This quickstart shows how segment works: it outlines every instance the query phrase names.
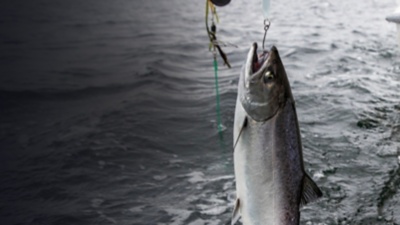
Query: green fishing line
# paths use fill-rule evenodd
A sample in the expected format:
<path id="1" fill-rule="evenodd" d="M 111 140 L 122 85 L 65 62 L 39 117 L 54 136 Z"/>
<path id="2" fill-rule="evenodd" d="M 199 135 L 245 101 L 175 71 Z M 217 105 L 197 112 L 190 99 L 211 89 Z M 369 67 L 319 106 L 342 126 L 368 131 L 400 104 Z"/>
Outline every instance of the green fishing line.
<path id="1" fill-rule="evenodd" d="M 217 54 L 217 50 L 223 59 L 225 64 L 230 68 L 230 65 L 225 54 L 222 50 L 217 41 L 216 34 L 216 27 L 214 23 L 214 19 L 218 22 L 218 18 L 215 7 L 210 0 L 206 0 L 206 7 L 205 22 L 207 31 L 210 41 L 209 50 L 213 50 L 214 62 L 215 81 L 216 97 L 216 107 L 217 121 L 218 131 L 221 136 L 222 133 L 223 125 L 222 125 L 220 109 L 220 101 L 218 79 L 218 71 Z M 211 31 L 208 25 L 208 21 L 209 11 L 211 12 L 211 20 L 212 22 Z"/>
<path id="2" fill-rule="evenodd" d="M 222 132 L 222 127 L 220 111 L 220 98 L 219 93 L 218 76 L 218 65 L 215 53 L 214 56 L 214 62 L 215 80 L 216 98 L 216 107 L 217 121 L 218 131 L 221 132 Z"/>

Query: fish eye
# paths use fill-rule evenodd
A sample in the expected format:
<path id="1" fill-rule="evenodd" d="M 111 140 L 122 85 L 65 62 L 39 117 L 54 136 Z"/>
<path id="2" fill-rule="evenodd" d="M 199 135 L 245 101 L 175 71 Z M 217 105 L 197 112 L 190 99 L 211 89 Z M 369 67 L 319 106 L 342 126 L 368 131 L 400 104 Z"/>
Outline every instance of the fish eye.
<path id="1" fill-rule="evenodd" d="M 264 74 L 264 82 L 266 83 L 272 81 L 275 77 L 273 73 L 269 70 Z"/>

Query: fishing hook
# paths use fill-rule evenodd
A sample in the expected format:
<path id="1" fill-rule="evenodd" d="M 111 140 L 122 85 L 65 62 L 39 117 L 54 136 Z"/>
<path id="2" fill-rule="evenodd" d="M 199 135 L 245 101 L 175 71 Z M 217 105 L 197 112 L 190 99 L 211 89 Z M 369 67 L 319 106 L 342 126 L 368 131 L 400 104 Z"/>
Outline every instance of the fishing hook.
<path id="1" fill-rule="evenodd" d="M 271 24 L 270 20 L 269 19 L 265 19 L 264 22 L 264 29 L 265 33 L 264 31 L 263 45 L 262 46 L 264 51 L 265 47 L 264 46 L 266 38 L 267 32 L 268 31 Z"/>

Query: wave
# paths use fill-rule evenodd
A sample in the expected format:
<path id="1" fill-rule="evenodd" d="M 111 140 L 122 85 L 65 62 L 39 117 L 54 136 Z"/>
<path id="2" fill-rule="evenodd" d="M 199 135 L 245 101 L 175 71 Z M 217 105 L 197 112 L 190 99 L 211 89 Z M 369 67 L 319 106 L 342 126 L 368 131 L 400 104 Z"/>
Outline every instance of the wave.
<path id="1" fill-rule="evenodd" d="M 115 84 L 104 86 L 98 86 L 88 87 L 80 89 L 62 90 L 50 89 L 28 90 L 0 90 L 0 99 L 5 100 L 10 99 L 47 100 L 68 100 L 79 99 L 87 97 L 91 97 L 101 95 L 118 93 L 137 88 L 143 85 L 144 81 L 140 81 L 136 83 L 126 84 Z"/>

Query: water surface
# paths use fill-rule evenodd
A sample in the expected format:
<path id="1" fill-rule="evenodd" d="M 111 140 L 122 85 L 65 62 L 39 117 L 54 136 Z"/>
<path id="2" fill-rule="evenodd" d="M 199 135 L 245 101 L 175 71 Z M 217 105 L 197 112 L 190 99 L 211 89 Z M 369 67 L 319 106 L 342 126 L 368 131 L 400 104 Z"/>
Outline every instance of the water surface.
<path id="1" fill-rule="evenodd" d="M 222 119 L 224 127 L 222 134 L 217 131 L 213 66 L 204 25 L 204 1 L 89 0 L 81 1 L 40 0 L 33 2 L 18 0 L 2 4 L 0 23 L 0 180 L 0 215 L 2 224 L 215 224 L 224 224 L 230 220 L 235 193 L 232 157 L 232 130 L 239 72 L 252 42 L 262 40 L 263 33 L 261 1 L 234 2 L 219 10 L 218 38 L 238 46 L 224 48 L 233 68 L 228 70 L 219 60 L 219 75 Z M 296 104 L 303 141 L 305 168 L 325 194 L 321 201 L 303 208 L 301 224 L 400 224 L 399 203 L 400 170 L 399 166 L 400 114 L 400 54 L 396 45 L 395 27 L 383 19 L 396 8 L 394 1 L 351 1 L 315 0 L 295 1 L 284 0 L 271 2 L 271 28 L 268 34 L 267 46 L 276 45 L 287 70 Z"/>

